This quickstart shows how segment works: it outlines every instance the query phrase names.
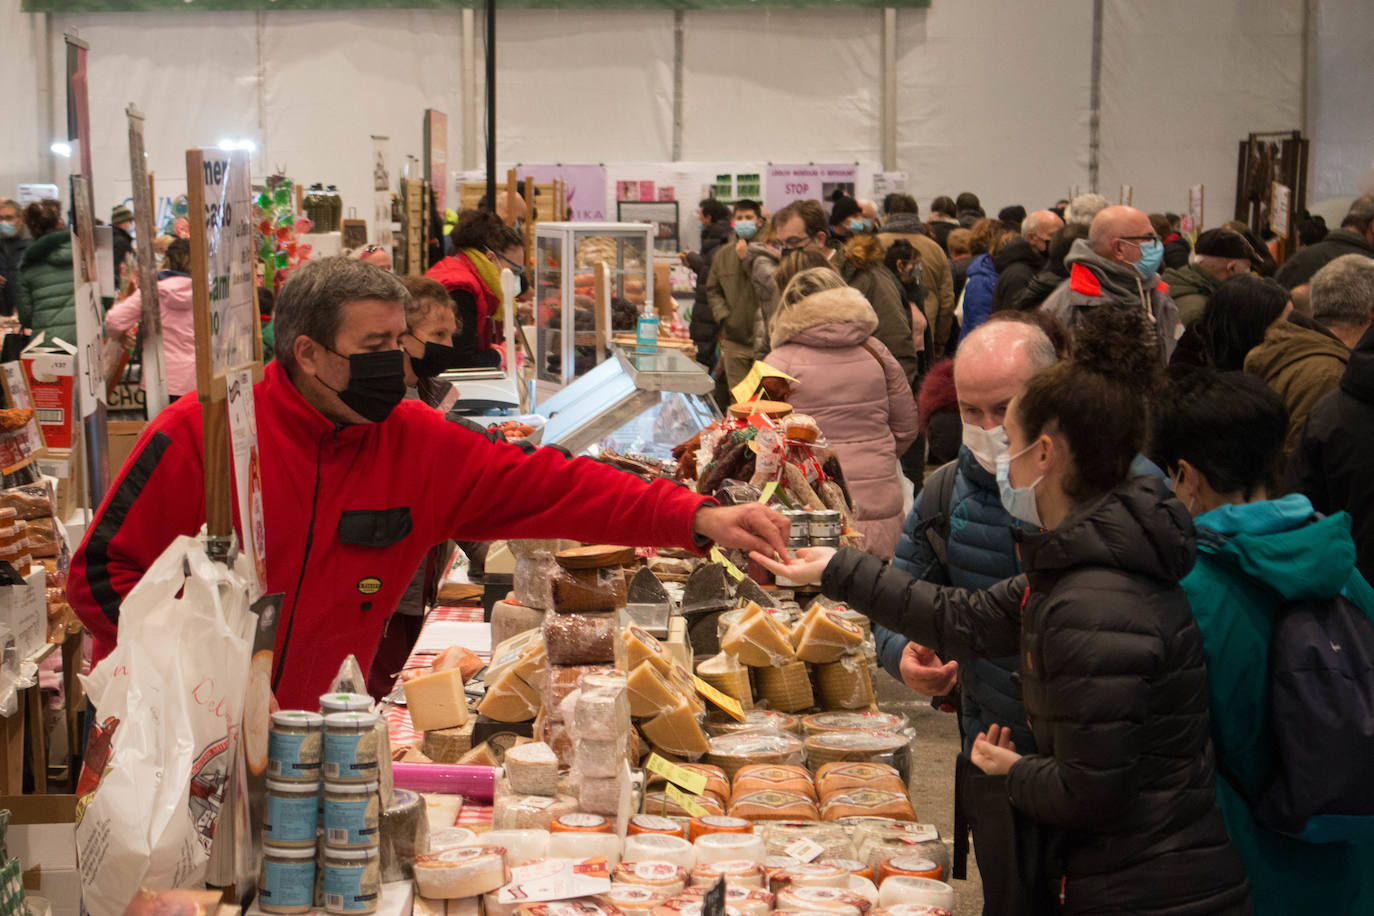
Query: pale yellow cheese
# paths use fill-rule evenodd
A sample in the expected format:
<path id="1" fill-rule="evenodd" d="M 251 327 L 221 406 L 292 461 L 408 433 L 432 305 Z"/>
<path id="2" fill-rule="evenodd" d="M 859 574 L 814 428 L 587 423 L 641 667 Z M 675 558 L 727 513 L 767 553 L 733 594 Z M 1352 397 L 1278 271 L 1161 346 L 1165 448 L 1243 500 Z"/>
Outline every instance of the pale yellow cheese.
<path id="1" fill-rule="evenodd" d="M 495 680 L 487 683 L 486 694 L 477 708 L 479 713 L 495 721 L 508 723 L 528 721 L 534 718 L 540 707 L 540 697 L 538 691 L 520 678 L 514 668 L 509 668 Z"/>
<path id="2" fill-rule="evenodd" d="M 681 694 L 650 661 L 646 660 L 632 670 L 628 678 L 627 689 L 630 702 L 631 714 L 636 717 L 652 717 L 674 708 L 682 699 Z"/>
<path id="3" fill-rule="evenodd" d="M 748 669 L 740 665 L 737 660 L 724 651 L 700 663 L 697 667 L 697 675 L 712 686 L 724 693 L 740 701 L 741 707 L 745 709 L 752 709 L 752 693 Z"/>
<path id="4" fill-rule="evenodd" d="M 706 709 L 705 701 L 699 696 L 690 672 L 674 662 L 667 673 L 668 680 L 685 698 L 696 713 L 704 713 Z"/>
<path id="5" fill-rule="evenodd" d="M 470 750 L 455 762 L 460 765 L 476 765 L 497 767 L 500 763 L 490 742 L 483 742 Z"/>
<path id="6" fill-rule="evenodd" d="M 498 889 L 510 880 L 510 872 L 506 865 L 505 850 L 500 847 L 464 847 L 416 857 L 414 868 L 414 880 L 420 895 L 432 899 L 452 899 L 470 897 Z"/>
<path id="7" fill-rule="evenodd" d="M 669 667 L 674 661 L 672 656 L 658 639 L 639 626 L 630 623 L 621 633 L 625 648 L 625 667 L 631 671 L 645 661 L 652 662 L 662 673 L 667 674 Z"/>
<path id="8" fill-rule="evenodd" d="M 421 732 L 463 726 L 468 720 L 468 710 L 461 672 L 454 667 L 407 681 L 403 686 L 407 707 L 414 727 Z"/>
<path id="9" fill-rule="evenodd" d="M 518 677 L 528 685 L 536 690 L 540 690 L 543 684 L 547 667 L 547 656 L 542 642 L 527 647 L 522 653 L 513 668 Z"/>
<path id="10" fill-rule="evenodd" d="M 675 755 L 694 759 L 706 753 L 709 748 L 708 741 L 699 724 L 689 703 L 684 699 L 673 709 L 645 722 L 641 727 L 644 735 L 654 746 Z"/>
<path id="11" fill-rule="evenodd" d="M 831 611 L 822 611 L 807 615 L 796 629 L 796 656 L 798 660 L 817 664 L 835 662 L 848 652 L 858 647 L 863 642 L 863 633 L 858 627 Z"/>
<path id="12" fill-rule="evenodd" d="M 746 608 L 746 613 L 729 628 L 721 641 L 721 649 L 738 659 L 739 663 L 754 667 L 765 667 L 785 664 L 793 660 L 795 655 L 790 633 L 784 625 L 753 603 Z"/>
<path id="13" fill-rule="evenodd" d="M 862 655 L 854 654 L 845 656 L 834 662 L 818 665 L 816 669 L 816 679 L 822 704 L 827 709 L 861 709 L 869 707 L 874 701 L 874 694 L 867 661 Z"/>
<path id="14" fill-rule="evenodd" d="M 761 667 L 756 670 L 759 695 L 772 709 L 787 712 L 794 712 L 807 709 L 815 705 L 812 688 L 806 665 L 802 662 L 794 662 L 778 667 Z"/>

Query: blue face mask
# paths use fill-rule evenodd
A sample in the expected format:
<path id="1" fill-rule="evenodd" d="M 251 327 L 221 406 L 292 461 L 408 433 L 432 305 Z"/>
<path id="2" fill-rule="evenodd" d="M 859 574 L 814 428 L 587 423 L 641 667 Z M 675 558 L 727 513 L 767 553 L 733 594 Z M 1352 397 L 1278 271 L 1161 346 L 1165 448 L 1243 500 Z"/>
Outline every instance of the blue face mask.
<path id="1" fill-rule="evenodd" d="M 17 236 L 18 232 L 18 228 L 16 224 L 8 221 L 0 221 L 0 238 L 11 238 Z"/>
<path id="2" fill-rule="evenodd" d="M 1164 250 L 1162 242 L 1157 239 L 1140 245 L 1140 257 L 1134 264 L 1135 269 L 1142 279 L 1147 279 L 1156 273 L 1162 261 Z"/>
<path id="3" fill-rule="evenodd" d="M 867 219 L 851 219 L 846 224 L 847 228 L 852 232 L 859 233 L 868 231 L 869 227 L 869 223 Z"/>
<path id="4" fill-rule="evenodd" d="M 753 238 L 756 233 L 757 229 L 756 223 L 751 220 L 737 220 L 731 225 L 739 238 L 747 240 Z"/>
<path id="5" fill-rule="evenodd" d="M 1003 453 L 996 457 L 996 475 L 998 484 L 1000 501 L 1007 512 L 1015 518 L 1038 528 L 1042 528 L 1035 492 L 1035 488 L 1043 479 L 1043 474 L 1029 485 L 1022 487 L 1013 487 L 1009 478 L 1009 466 L 1011 461 L 1030 451 L 1037 443 L 1033 443 L 1014 455 Z"/>

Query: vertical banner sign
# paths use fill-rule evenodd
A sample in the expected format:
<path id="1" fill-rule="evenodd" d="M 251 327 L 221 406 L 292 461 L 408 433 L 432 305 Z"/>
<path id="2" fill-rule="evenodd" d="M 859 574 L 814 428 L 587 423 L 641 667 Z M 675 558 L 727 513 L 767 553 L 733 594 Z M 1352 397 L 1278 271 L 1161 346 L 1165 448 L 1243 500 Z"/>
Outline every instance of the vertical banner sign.
<path id="1" fill-rule="evenodd" d="M 146 396 L 147 419 L 152 420 L 167 404 L 167 393 L 156 263 L 153 251 L 147 250 L 138 257 L 138 282 L 140 293 L 140 328 L 142 339 L 142 378 Z M 156 238 L 154 204 L 144 145 L 144 115 L 132 104 L 125 109 L 129 127 L 129 147 L 133 206 L 138 239 L 149 240 Z"/>
<path id="2" fill-rule="evenodd" d="M 448 179 L 447 158 L 447 118 L 445 113 L 432 109 L 427 109 L 425 113 L 424 130 L 424 143 L 426 151 L 424 178 L 430 182 L 433 190 L 435 205 L 441 217 L 446 207 Z"/>
<path id="3" fill-rule="evenodd" d="M 89 183 L 83 176 L 72 176 L 72 197 L 76 204 L 76 223 L 73 234 L 73 257 L 77 359 L 79 380 L 77 384 L 80 414 L 83 420 L 91 416 L 105 403 L 106 395 L 103 352 L 105 342 L 99 288 L 98 270 L 91 211 L 85 203 L 90 199 Z"/>
<path id="4" fill-rule="evenodd" d="M 387 163 L 387 137 L 372 135 L 372 159 L 374 194 L 373 236 L 379 246 L 389 251 L 393 244 L 392 215 L 389 167 Z"/>
<path id="5" fill-rule="evenodd" d="M 854 195 L 857 182 L 857 164 L 840 164 L 770 165 L 766 169 L 764 194 L 766 207 L 774 211 L 794 201 L 801 200 L 817 200 L 828 206 L 832 194 L 839 188 Z"/>
<path id="6" fill-rule="evenodd" d="M 255 576 L 250 585 L 250 599 L 255 602 L 265 592 L 267 579 L 265 552 L 265 533 L 260 464 L 253 392 L 253 373 L 250 369 L 234 370 L 227 377 L 228 414 L 237 503 L 244 551 L 251 558 Z"/>
<path id="7" fill-rule="evenodd" d="M 241 150 L 197 149 L 187 153 L 193 260 L 193 290 L 206 289 L 208 333 L 202 333 L 200 308 L 196 310 L 197 386 L 201 402 L 221 399 L 226 374 L 250 366 L 259 359 L 253 266 L 254 248 L 254 226 L 251 205 L 250 153 Z M 203 254 L 204 264 L 194 263 Z"/>
<path id="8" fill-rule="evenodd" d="M 1193 224 L 1193 233 L 1199 233 L 1204 230 L 1205 206 L 1205 191 L 1203 183 L 1189 187 L 1188 191 L 1189 207 L 1189 214 L 1192 218 Z"/>
<path id="9" fill-rule="evenodd" d="M 1274 181 L 1271 186 L 1270 217 L 1270 224 L 1275 234 L 1286 241 L 1289 237 L 1290 229 L 1292 200 L 1291 199 L 1291 189 L 1287 186 Z"/>

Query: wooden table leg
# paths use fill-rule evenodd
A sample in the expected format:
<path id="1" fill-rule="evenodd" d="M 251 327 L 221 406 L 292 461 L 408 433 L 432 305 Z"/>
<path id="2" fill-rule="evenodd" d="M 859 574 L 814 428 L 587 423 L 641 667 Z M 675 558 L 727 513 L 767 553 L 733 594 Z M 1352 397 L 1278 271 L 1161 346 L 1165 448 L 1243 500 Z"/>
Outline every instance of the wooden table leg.
<path id="1" fill-rule="evenodd" d="M 12 715 L 0 718 L 0 793 L 7 795 L 17 795 L 22 793 L 22 759 L 25 710 L 20 696 L 20 708 Z"/>
<path id="2" fill-rule="evenodd" d="M 46 726 L 41 689 L 36 684 L 24 691 L 28 714 L 34 794 L 47 794 L 47 767 Z"/>
<path id="3" fill-rule="evenodd" d="M 65 714 L 68 742 L 68 761 L 71 787 L 75 788 L 79 775 L 82 757 L 83 739 L 79 725 L 79 716 L 86 706 L 86 698 L 78 677 L 81 671 L 84 655 L 84 630 L 67 636 L 62 645 L 62 662 Z"/>

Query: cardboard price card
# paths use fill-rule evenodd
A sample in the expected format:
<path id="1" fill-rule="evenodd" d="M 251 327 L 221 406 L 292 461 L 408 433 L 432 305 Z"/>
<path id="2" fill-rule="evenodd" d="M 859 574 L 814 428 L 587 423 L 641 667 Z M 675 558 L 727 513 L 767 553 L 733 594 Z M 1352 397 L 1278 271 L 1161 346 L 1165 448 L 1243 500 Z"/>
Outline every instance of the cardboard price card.
<path id="1" fill-rule="evenodd" d="M 694 685 L 698 693 L 738 721 L 744 721 L 744 714 L 740 702 L 735 698 L 723 693 L 709 683 L 694 675 L 693 679 Z"/>
<path id="2" fill-rule="evenodd" d="M 660 776 L 695 795 L 700 795 L 705 789 L 707 782 L 706 775 L 683 768 L 664 759 L 655 753 L 652 753 L 644 765 L 645 769 Z"/>

